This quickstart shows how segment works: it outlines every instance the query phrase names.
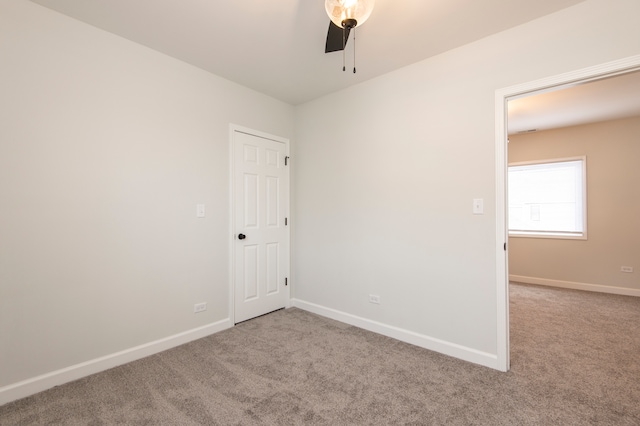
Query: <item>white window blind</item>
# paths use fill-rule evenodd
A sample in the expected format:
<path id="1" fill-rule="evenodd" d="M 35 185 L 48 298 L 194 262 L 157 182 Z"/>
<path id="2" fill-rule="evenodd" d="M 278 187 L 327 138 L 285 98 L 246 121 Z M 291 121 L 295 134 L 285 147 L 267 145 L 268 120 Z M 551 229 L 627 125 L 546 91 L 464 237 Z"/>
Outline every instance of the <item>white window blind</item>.
<path id="1" fill-rule="evenodd" d="M 582 237 L 586 236 L 586 195 L 585 158 L 566 160 L 549 160 L 545 162 L 512 164 L 508 167 L 509 227 L 510 234 L 517 234 L 537 236 L 551 236 Z"/>

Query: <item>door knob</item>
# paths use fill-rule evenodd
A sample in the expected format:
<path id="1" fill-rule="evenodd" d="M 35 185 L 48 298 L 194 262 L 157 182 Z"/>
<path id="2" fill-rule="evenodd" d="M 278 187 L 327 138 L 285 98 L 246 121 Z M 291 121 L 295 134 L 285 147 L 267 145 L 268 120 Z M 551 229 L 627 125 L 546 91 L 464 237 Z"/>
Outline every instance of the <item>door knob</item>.
<path id="1" fill-rule="evenodd" d="M 238 239 L 241 240 L 245 239 L 246 237 L 246 235 L 245 235 L 241 233 L 241 234 L 238 235 Z"/>

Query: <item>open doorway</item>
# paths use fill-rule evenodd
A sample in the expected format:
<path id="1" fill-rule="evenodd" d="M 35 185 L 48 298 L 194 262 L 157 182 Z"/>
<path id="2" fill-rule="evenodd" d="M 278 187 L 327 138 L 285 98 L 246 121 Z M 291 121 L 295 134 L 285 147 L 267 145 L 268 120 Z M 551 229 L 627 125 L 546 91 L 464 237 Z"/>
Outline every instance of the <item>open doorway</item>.
<path id="1" fill-rule="evenodd" d="M 633 269 L 640 255 L 640 249 L 637 245 L 640 230 L 634 224 L 640 212 L 640 203 L 634 195 L 640 176 L 637 161 L 640 155 L 640 72 L 631 72 L 515 99 L 508 102 L 508 183 L 509 261 L 510 281 L 607 293 L 640 296 L 640 287 Z"/>
<path id="2" fill-rule="evenodd" d="M 508 288 L 509 278 L 509 252 L 507 248 L 508 234 L 507 176 L 508 152 L 507 148 L 508 134 L 508 102 L 531 96 L 535 96 L 585 84 L 590 82 L 630 73 L 640 70 L 640 55 L 577 71 L 519 85 L 496 91 L 496 173 L 497 251 L 497 315 L 497 366 L 500 370 L 507 371 L 510 365 L 509 354 L 509 292 Z"/>

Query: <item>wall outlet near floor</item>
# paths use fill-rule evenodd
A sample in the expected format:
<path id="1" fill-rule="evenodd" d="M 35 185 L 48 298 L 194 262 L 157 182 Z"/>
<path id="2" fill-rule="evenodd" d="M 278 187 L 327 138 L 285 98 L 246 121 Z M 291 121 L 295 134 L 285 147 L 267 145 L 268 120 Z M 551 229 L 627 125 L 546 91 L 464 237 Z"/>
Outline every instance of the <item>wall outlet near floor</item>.
<path id="1" fill-rule="evenodd" d="M 194 313 L 197 313 L 205 311 L 207 309 L 206 304 L 207 306 L 206 302 L 202 302 L 204 303 L 198 303 L 194 305 Z"/>
<path id="2" fill-rule="evenodd" d="M 379 295 L 370 294 L 369 297 L 369 302 L 375 304 L 379 304 L 381 303 Z"/>
<path id="3" fill-rule="evenodd" d="M 633 267 L 629 266 L 621 266 L 620 271 L 626 273 L 633 273 Z"/>

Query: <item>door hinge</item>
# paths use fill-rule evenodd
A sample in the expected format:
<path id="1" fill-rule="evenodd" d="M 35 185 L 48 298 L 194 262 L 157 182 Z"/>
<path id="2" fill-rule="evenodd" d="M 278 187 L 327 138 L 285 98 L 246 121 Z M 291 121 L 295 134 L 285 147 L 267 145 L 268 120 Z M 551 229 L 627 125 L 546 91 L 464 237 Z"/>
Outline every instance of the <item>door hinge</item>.
<path id="1" fill-rule="evenodd" d="M 288 278 L 285 278 L 285 286 L 288 286 Z"/>
<path id="2" fill-rule="evenodd" d="M 508 250 L 507 249 L 507 244 L 505 241 L 504 246 L 504 251 Z"/>
<path id="3" fill-rule="evenodd" d="M 285 217 L 285 226 L 289 225 L 288 224 L 288 218 Z"/>
<path id="4" fill-rule="evenodd" d="M 289 156 L 285 156 L 285 166 L 286 166 L 288 165 L 288 161 L 290 157 Z"/>

